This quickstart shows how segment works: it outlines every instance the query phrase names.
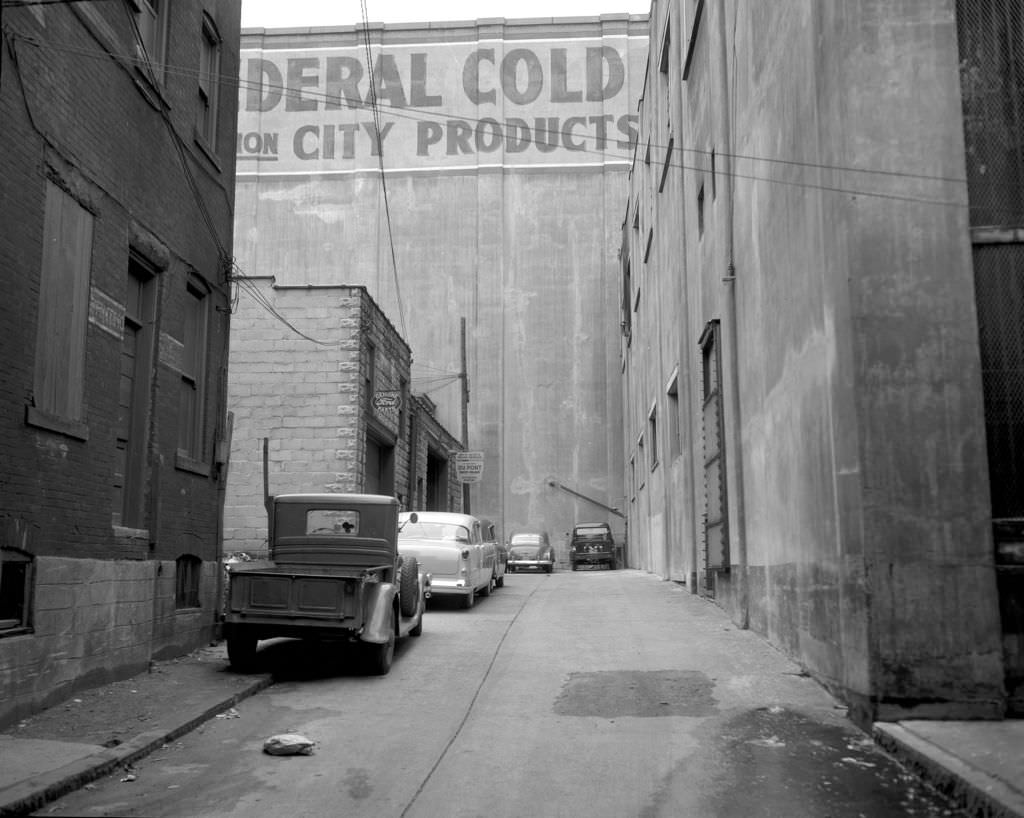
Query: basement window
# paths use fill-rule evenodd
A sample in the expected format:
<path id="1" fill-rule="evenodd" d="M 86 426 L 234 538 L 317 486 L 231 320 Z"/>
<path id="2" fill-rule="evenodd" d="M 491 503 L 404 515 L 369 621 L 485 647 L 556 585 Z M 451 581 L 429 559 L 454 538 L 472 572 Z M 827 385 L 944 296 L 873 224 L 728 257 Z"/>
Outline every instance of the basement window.
<path id="1" fill-rule="evenodd" d="M 31 631 L 30 603 L 34 577 L 34 559 L 31 554 L 12 548 L 0 548 L 0 638 Z"/>
<path id="2" fill-rule="evenodd" d="M 202 562 L 196 555 L 186 554 L 176 558 L 176 586 L 175 605 L 176 609 L 191 608 L 200 608 L 200 602 L 199 596 Z"/>

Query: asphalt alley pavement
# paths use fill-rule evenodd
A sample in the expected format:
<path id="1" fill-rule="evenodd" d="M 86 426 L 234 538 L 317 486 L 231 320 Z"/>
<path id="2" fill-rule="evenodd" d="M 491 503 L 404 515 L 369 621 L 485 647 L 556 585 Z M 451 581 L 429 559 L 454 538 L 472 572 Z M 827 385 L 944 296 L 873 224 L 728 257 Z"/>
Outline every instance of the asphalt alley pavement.
<path id="1" fill-rule="evenodd" d="M 0 815 L 25 815 L 116 770 L 130 783 L 133 763 L 213 718 L 232 718 L 234 705 L 274 683 L 272 674 L 240 675 L 229 670 L 223 645 L 215 645 L 178 659 L 154 664 L 150 672 L 116 683 L 78 693 L 65 702 L 9 726 L 0 735 Z M 954 799 L 968 815 L 1024 817 L 1024 720 L 998 722 L 922 722 L 878 723 L 872 731 L 875 743 L 937 789 Z M 740 633 L 714 604 L 698 602 L 707 609 L 701 615 L 721 618 L 721 639 L 737 639 Z M 624 578 L 632 574 L 640 584 L 657 581 L 641 572 L 623 571 Z M 678 589 L 680 603 L 696 602 L 685 589 Z"/>

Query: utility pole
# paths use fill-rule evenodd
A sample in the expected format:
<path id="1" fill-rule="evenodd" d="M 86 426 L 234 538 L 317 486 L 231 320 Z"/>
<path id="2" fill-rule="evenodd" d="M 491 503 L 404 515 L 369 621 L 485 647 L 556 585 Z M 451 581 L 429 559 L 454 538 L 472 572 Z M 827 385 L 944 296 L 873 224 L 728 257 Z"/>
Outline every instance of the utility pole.
<path id="1" fill-rule="evenodd" d="M 461 406 L 461 440 L 464 452 L 468 450 L 468 416 L 469 388 L 467 366 L 466 331 L 466 319 L 462 316 L 460 323 L 461 370 L 460 375 L 462 389 Z M 470 514 L 470 491 L 468 483 L 462 483 L 462 511 L 466 514 Z"/>

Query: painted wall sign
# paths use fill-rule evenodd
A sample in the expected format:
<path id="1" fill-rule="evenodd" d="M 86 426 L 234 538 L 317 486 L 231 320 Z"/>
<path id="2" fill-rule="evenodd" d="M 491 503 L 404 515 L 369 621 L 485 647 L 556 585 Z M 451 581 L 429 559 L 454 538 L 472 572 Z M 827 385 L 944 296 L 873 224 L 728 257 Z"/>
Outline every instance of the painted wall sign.
<path id="1" fill-rule="evenodd" d="M 627 38 L 623 36 L 610 45 L 607 38 L 524 41 L 388 45 L 372 49 L 372 83 L 379 111 L 379 130 L 371 106 L 371 72 L 367 70 L 366 48 L 242 49 L 237 151 L 239 175 L 348 172 L 377 169 L 382 152 L 388 169 L 422 169 L 484 165 L 601 164 L 608 161 L 628 161 L 637 130 L 637 115 L 629 107 Z"/>

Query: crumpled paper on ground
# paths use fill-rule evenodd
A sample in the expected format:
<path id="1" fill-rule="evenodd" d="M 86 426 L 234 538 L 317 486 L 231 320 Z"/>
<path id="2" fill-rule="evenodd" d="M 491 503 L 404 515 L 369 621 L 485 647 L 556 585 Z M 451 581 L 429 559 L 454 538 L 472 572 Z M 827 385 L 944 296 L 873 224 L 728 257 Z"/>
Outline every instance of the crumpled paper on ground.
<path id="1" fill-rule="evenodd" d="M 312 755 L 314 750 L 315 742 L 299 734 L 279 734 L 270 737 L 264 741 L 263 752 L 273 755 Z"/>

